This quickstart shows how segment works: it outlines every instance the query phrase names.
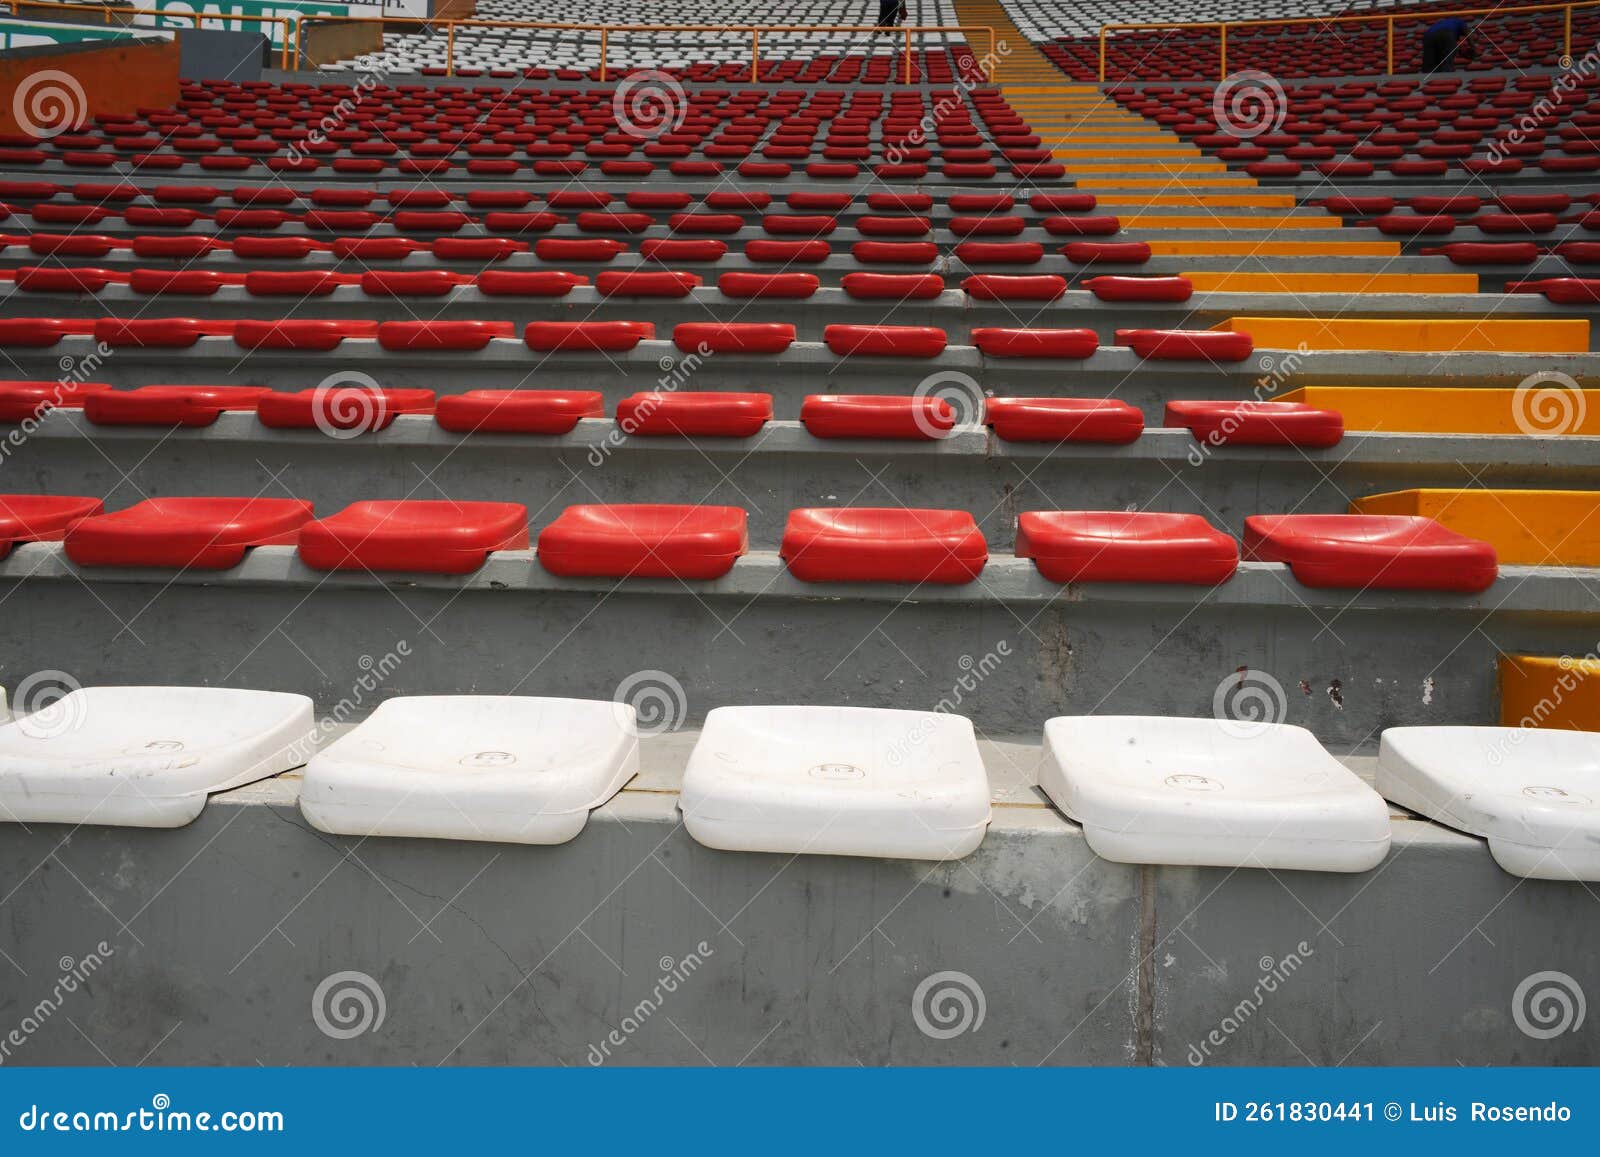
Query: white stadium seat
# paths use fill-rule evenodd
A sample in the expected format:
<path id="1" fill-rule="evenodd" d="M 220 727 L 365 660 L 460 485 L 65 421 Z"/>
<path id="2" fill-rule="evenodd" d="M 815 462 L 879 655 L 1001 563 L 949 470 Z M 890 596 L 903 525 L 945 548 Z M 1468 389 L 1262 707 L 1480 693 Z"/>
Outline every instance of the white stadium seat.
<path id="1" fill-rule="evenodd" d="M 199 815 L 209 795 L 275 775 L 304 763 L 312 750 L 313 703 L 306 695 L 204 687 L 96 687 L 76 690 L 38 711 L 0 727 L 0 820 L 27 823 L 60 823 L 165 828 L 186 825 Z"/>
<path id="2" fill-rule="evenodd" d="M 1089 846 L 1102 857 L 1119 862 L 1360 872 L 1381 862 L 1390 844 L 1390 821 L 1382 798 L 1324 749 L 1307 729 L 1287 725 L 1155 716 L 1075 716 L 1048 720 L 1039 786 L 1071 818 L 1082 824 Z"/>
<path id="3" fill-rule="evenodd" d="M 446 695 L 390 698 L 366 720 L 318 754 L 306 769 L 300 800 L 303 814 L 319 830 L 342 835 L 438 838 L 533 844 L 558 844 L 572 839 L 583 829 L 590 811 L 608 800 L 638 772 L 639 760 L 634 708 L 606 701 L 515 696 Z"/>
<path id="4" fill-rule="evenodd" d="M 699 843 L 723 850 L 823 854 L 938 860 L 963 858 L 980 844 L 990 820 L 990 787 L 969 720 L 945 713 L 843 707 L 757 706 L 719 708 L 710 712 L 687 767 L 680 802 L 687 830 Z"/>

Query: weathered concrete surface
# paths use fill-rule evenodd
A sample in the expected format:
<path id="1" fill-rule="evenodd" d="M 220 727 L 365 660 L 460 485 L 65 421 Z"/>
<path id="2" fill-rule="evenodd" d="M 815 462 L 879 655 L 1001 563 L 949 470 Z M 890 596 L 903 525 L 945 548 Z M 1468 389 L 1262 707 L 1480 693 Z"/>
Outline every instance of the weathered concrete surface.
<path id="1" fill-rule="evenodd" d="M 238 567 L 222 572 L 75 568 L 57 543 L 20 545 L 0 566 L 0 593 L 12 632 L 0 665 L 0 684 L 43 670 L 66 671 L 83 683 L 196 683 L 302 691 L 327 704 L 339 703 L 381 656 L 405 642 L 410 653 L 369 698 L 403 694 L 473 692 L 612 697 L 621 682 L 640 671 L 664 671 L 682 684 L 689 719 L 726 704 L 825 703 L 929 709 L 945 700 L 991 735 L 1032 735 L 1053 715 L 1103 713 L 1210 715 L 1244 674 L 1273 686 L 1286 722 L 1305 725 L 1340 753 L 1373 741 L 1384 725 L 1496 722 L 1498 653 L 1586 653 L 1600 633 L 1593 572 L 1509 566 L 1482 595 L 1316 589 L 1297 585 L 1281 564 L 1248 563 L 1218 588 L 1123 584 L 1056 585 L 1040 577 L 1030 561 L 996 554 L 976 582 L 959 587 L 801 583 L 769 552 L 746 554 L 725 578 L 705 583 L 558 579 L 544 571 L 531 552 L 498 552 L 481 570 L 462 577 L 312 571 L 287 547 L 258 547 Z"/>
<path id="2" fill-rule="evenodd" d="M 613 420 L 584 420 L 567 436 L 459 435 L 443 430 L 427 415 L 401 415 L 386 429 L 340 440 L 312 430 L 272 430 L 244 411 L 224 414 L 209 428 L 96 427 L 79 411 L 53 411 L 0 461 L 0 489 L 12 493 L 91 494 L 117 509 L 149 497 L 188 494 L 293 496 L 311 500 L 324 515 L 361 499 L 411 497 L 524 502 L 537 530 L 573 502 L 680 502 L 736 505 L 748 512 L 752 544 L 776 547 L 790 509 L 845 504 L 969 510 L 995 550 L 1010 548 L 1017 512 L 1042 509 L 1169 510 L 1199 514 L 1237 535 L 1248 515 L 1283 511 L 1343 513 L 1353 497 L 1417 487 L 1512 487 L 1600 489 L 1600 458 L 1594 438 L 1356 434 L 1325 450 L 1284 447 L 1203 447 L 1185 430 L 1150 429 L 1128 446 L 1009 443 L 973 426 L 937 442 L 818 439 L 793 420 L 775 420 L 749 439 L 625 436 Z M 798 413 L 800 398 L 790 393 L 773 399 L 775 408 Z M 1163 420 L 1163 406 L 1153 403 L 1145 415 L 1153 427 Z M 973 399 L 964 416 L 975 417 L 982 403 Z"/>
<path id="3" fill-rule="evenodd" d="M 549 353 L 532 351 L 520 337 L 493 339 L 480 351 L 386 351 L 372 338 L 347 338 L 331 352 L 242 348 L 230 337 L 200 337 L 191 348 L 118 347 L 108 354 L 94 338 L 74 334 L 47 348 L 10 348 L 6 351 L 15 378 L 54 381 L 69 373 L 79 380 L 109 380 L 120 386 L 172 383 L 259 385 L 277 389 L 313 388 L 336 373 L 361 372 L 385 386 L 429 388 L 444 394 L 484 388 L 656 389 L 665 377 L 685 389 L 756 390 L 800 396 L 806 393 L 911 393 L 924 381 L 962 375 L 997 393 L 1025 396 L 1118 396 L 1144 408 L 1159 398 L 1249 398 L 1266 376 L 1281 389 L 1320 384 L 1386 386 L 1436 380 L 1454 386 L 1515 386 L 1533 374 L 1565 374 L 1582 382 L 1600 377 L 1600 353 L 1554 354 L 1473 352 L 1431 353 L 1318 350 L 1306 352 L 1262 350 L 1237 363 L 1140 359 L 1129 347 L 1103 347 L 1086 359 L 989 358 L 971 345 L 950 344 L 937 358 L 836 355 L 821 343 L 796 341 L 784 354 L 686 354 L 665 337 L 644 341 L 625 353 Z"/>
<path id="4" fill-rule="evenodd" d="M 990 302 L 967 297 L 953 272 L 946 275 L 948 288 L 935 299 L 904 301 L 856 298 L 830 285 L 801 300 L 747 299 L 724 297 L 715 285 L 722 268 L 719 262 L 695 269 L 708 283 L 681 299 L 605 296 L 589 285 L 576 288 L 563 297 L 510 297 L 487 294 L 467 285 L 442 296 L 397 298 L 367 295 L 359 286 L 341 286 L 325 296 L 275 298 L 249 295 L 242 286 L 224 286 L 206 299 L 205 316 L 220 318 L 256 318 L 282 310 L 287 316 L 392 321 L 451 319 L 538 321 L 623 320 L 652 322 L 664 338 L 680 323 L 711 320 L 794 324 L 800 341 L 821 341 L 826 325 L 859 323 L 943 327 L 958 341 L 975 327 L 1093 328 L 1107 346 L 1120 328 L 1209 329 L 1232 317 L 1259 314 L 1263 309 L 1260 293 L 1197 293 L 1186 302 L 1164 304 L 1101 301 L 1086 290 L 1070 290 L 1054 302 Z M 1287 317 L 1600 319 L 1600 308 L 1553 304 L 1539 294 L 1394 294 L 1300 293 L 1271 297 L 1270 315 Z M 194 302 L 182 297 L 156 298 L 113 284 L 92 295 L 26 291 L 0 284 L 0 316 L 117 317 L 180 314 Z"/>
<path id="5" fill-rule="evenodd" d="M 1266 957 L 1302 953 L 1283 984 L 1201 1061 L 1214 1064 L 1593 1063 L 1600 1055 L 1595 1026 L 1543 1042 L 1523 1034 L 1511 1018 L 1513 991 L 1529 973 L 1560 968 L 1593 991 L 1600 945 L 1592 898 L 1581 886 L 1518 881 L 1498 871 L 1481 841 L 1397 817 L 1396 850 L 1376 871 L 1356 876 L 1153 868 L 1114 864 L 1093 856 L 1079 831 L 1028 789 L 1031 745 L 983 743 L 998 806 L 983 847 L 957 864 L 721 853 L 695 845 L 678 824 L 675 789 L 692 732 L 646 740 L 644 773 L 570 844 L 552 848 L 327 836 L 310 829 L 296 808 L 294 774 L 219 797 L 191 827 L 170 831 L 44 826 L 0 832 L 0 1030 L 28 1022 L 66 964 L 99 955 L 100 969 L 10 1051 L 9 1064 L 159 1064 L 1193 1064 L 1190 1051 L 1250 993 Z M 383 992 L 384 1020 L 375 1030 L 340 1040 L 321 1031 L 312 1012 L 318 987 L 333 973 L 361 971 Z M 921 1031 L 913 1011 L 919 985 L 940 972 L 932 987 L 982 998 L 983 1022 L 943 1038 Z"/>

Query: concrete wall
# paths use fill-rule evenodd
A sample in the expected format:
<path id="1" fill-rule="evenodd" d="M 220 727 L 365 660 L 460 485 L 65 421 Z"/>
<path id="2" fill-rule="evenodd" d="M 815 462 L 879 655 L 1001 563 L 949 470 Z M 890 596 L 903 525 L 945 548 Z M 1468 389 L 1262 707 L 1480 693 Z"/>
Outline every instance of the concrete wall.
<path id="1" fill-rule="evenodd" d="M 1526 976 L 1560 970 L 1594 991 L 1600 932 L 1584 887 L 1504 876 L 1479 841 L 1412 820 L 1396 820 L 1396 848 L 1374 872 L 1358 875 L 1136 867 L 1096 859 L 1075 827 L 1035 798 L 1002 805 L 980 850 L 957 864 L 713 852 L 697 845 L 680 828 L 670 784 L 624 792 L 570 844 L 552 848 L 328 836 L 308 828 L 289 777 L 215 801 L 191 827 L 173 831 L 45 827 L 8 832 L 0 847 L 1 1030 L 28 1024 L 66 966 L 95 957 L 97 971 L 4 1057 L 19 1064 L 1019 1064 L 1535 1064 L 1600 1062 L 1600 1035 L 1591 1016 L 1580 1030 L 1541 1041 L 1519 1030 L 1512 997 Z M 326 1035 L 312 1014 L 319 984 L 339 972 L 363 972 L 383 998 L 383 1023 L 345 1040 Z M 927 1034 L 937 992 L 967 994 L 966 1029 L 944 1038 Z M 692 735 L 652 740 L 679 761 Z"/>

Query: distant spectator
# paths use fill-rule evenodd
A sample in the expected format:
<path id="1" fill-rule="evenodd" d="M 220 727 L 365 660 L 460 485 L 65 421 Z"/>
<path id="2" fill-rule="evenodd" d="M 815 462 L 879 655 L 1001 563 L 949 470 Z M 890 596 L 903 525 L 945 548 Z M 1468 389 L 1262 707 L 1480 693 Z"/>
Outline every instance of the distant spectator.
<path id="1" fill-rule="evenodd" d="M 1428 26 L 1423 35 L 1423 72 L 1430 73 L 1441 71 L 1454 71 L 1458 55 L 1463 59 L 1470 59 L 1471 49 L 1468 40 L 1470 29 L 1468 22 L 1460 17 L 1445 17 Z"/>
<path id="2" fill-rule="evenodd" d="M 894 27 L 898 19 L 901 6 L 901 0 L 879 0 L 879 7 L 877 23 L 878 27 L 885 29 Z"/>

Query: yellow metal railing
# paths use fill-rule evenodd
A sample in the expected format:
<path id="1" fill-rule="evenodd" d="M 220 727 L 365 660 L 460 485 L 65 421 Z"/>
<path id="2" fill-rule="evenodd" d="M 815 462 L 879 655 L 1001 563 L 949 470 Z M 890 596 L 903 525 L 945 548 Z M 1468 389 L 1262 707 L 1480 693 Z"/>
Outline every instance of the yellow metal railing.
<path id="1" fill-rule="evenodd" d="M 84 12 L 101 8 L 106 25 L 113 24 L 113 15 L 130 16 L 150 16 L 177 20 L 184 19 L 191 20 L 196 28 L 200 28 L 203 21 L 240 21 L 282 25 L 283 36 L 280 52 L 280 67 L 287 70 L 290 66 L 289 47 L 292 27 L 297 32 L 296 18 L 287 16 L 260 16 L 229 13 L 225 15 L 215 13 L 100 6 L 90 3 L 57 3 L 52 0 L 6 0 L 13 17 L 19 18 L 22 7 L 33 9 L 40 8 Z"/>
<path id="2" fill-rule="evenodd" d="M 301 67 L 301 25 L 304 21 L 414 26 L 422 25 L 435 30 L 443 28 L 446 36 L 446 74 L 455 76 L 454 53 L 457 27 L 591 32 L 600 35 L 600 82 L 608 79 L 607 53 L 611 33 L 690 32 L 749 35 L 752 83 L 758 75 L 762 34 L 854 32 L 876 36 L 886 34 L 904 37 L 904 82 L 911 83 L 913 35 L 931 33 L 959 33 L 970 40 L 970 33 L 985 33 L 987 40 L 987 62 L 995 59 L 996 33 L 992 26 L 961 25 L 907 26 L 892 29 L 873 25 L 828 25 L 596 24 L 508 21 L 467 19 L 447 20 L 397 17 L 304 15 L 295 19 L 294 68 Z"/>
<path id="3" fill-rule="evenodd" d="M 1099 81 L 1106 81 L 1108 36 L 1116 31 L 1198 28 L 1218 28 L 1220 41 L 1219 81 L 1227 76 L 1228 29 L 1266 26 L 1319 25 L 1358 22 L 1366 23 L 1385 22 L 1387 72 L 1394 72 L 1395 25 L 1397 21 L 1433 21 L 1446 17 L 1499 16 L 1558 11 L 1564 12 L 1563 59 L 1571 61 L 1572 13 L 1574 9 L 1597 7 L 1600 0 L 1576 0 L 1572 3 L 1465 9 L 1444 11 L 1432 10 L 1401 11 L 1391 14 L 1371 13 L 1321 18 L 1314 17 L 1231 21 L 1117 23 L 1102 25 L 1099 34 Z"/>

